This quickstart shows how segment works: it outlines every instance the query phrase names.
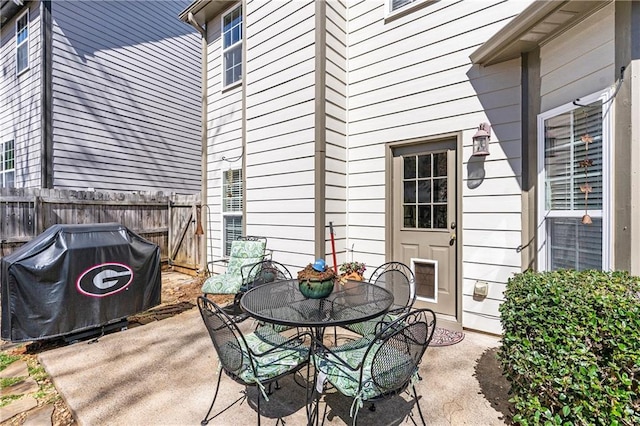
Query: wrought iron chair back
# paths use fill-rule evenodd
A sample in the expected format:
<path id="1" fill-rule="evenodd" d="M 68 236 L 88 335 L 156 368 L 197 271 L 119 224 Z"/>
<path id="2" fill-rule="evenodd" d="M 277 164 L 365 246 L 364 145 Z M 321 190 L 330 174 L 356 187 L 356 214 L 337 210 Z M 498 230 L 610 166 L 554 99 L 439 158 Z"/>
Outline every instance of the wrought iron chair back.
<path id="1" fill-rule="evenodd" d="M 266 259 L 256 263 L 242 266 L 242 276 L 243 284 L 235 295 L 232 305 L 224 307 L 224 311 L 229 314 L 234 316 L 234 321 L 239 322 L 249 317 L 242 310 L 240 306 L 240 300 L 245 292 L 256 286 L 273 282 L 292 278 L 290 271 L 281 263 L 268 259 Z"/>
<path id="2" fill-rule="evenodd" d="M 287 338 L 279 334 L 270 327 L 262 327 L 246 335 L 241 332 L 234 319 L 228 315 L 216 304 L 205 296 L 200 296 L 197 300 L 198 305 L 203 321 L 218 355 L 221 367 L 213 400 L 201 424 L 206 425 L 215 416 L 209 417 L 216 401 L 223 371 L 234 381 L 247 386 L 257 386 L 260 390 L 257 403 L 258 426 L 260 423 L 260 407 L 261 395 L 268 400 L 264 385 L 269 385 L 269 391 L 273 382 L 277 382 L 280 378 L 297 371 L 309 363 L 309 344 L 312 337 L 310 333 L 300 333 L 294 336 Z"/>
<path id="3" fill-rule="evenodd" d="M 431 309 L 418 309 L 402 315 L 390 323 L 379 323 L 379 329 L 373 338 L 367 337 L 332 348 L 322 347 L 315 356 L 316 367 L 338 391 L 355 399 L 350 412 L 355 426 L 358 411 L 364 401 L 373 402 L 399 394 L 411 386 L 422 423 L 425 424 L 414 383 L 420 379 L 418 372 L 420 362 L 432 338 L 436 325 L 436 315 Z"/>
<path id="4" fill-rule="evenodd" d="M 381 344 L 370 346 L 377 348 L 371 363 L 371 379 L 380 390 L 382 396 L 401 392 L 410 384 L 412 377 L 417 371 L 421 359 L 433 335 L 435 328 L 435 315 L 432 310 L 424 309 L 411 312 L 398 319 L 378 333 L 374 341 L 379 340 Z"/>
<path id="5" fill-rule="evenodd" d="M 385 288 L 393 294 L 394 298 L 394 302 L 389 312 L 408 312 L 414 304 L 416 298 L 415 285 L 415 277 L 413 272 L 410 267 L 401 262 L 392 261 L 384 264 L 375 269 L 371 276 L 370 281 L 377 285 Z"/>

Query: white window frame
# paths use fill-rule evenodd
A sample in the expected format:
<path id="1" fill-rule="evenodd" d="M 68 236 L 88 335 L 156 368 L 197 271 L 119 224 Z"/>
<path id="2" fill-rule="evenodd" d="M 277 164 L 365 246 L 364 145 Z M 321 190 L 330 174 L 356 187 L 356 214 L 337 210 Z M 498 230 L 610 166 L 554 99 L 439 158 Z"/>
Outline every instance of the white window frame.
<path id="1" fill-rule="evenodd" d="M 15 140 L 11 139 L 0 143 L 0 188 L 4 188 L 8 187 L 6 184 L 6 177 L 11 171 L 13 174 L 13 180 L 14 184 L 13 187 L 15 187 L 16 175 L 16 149 Z M 13 168 L 4 170 L 5 154 L 6 147 L 9 143 L 13 143 Z"/>
<path id="2" fill-rule="evenodd" d="M 393 0 L 385 0 L 385 18 L 392 18 L 398 15 L 402 15 L 413 11 L 427 4 L 435 2 L 435 0 L 414 0 L 399 8 L 392 11 Z"/>
<path id="3" fill-rule="evenodd" d="M 234 172 L 238 170 L 240 171 L 240 180 L 241 184 L 240 193 L 241 197 L 240 202 L 240 211 L 225 211 L 224 205 L 226 198 L 224 193 L 225 189 L 225 176 L 228 171 L 222 171 L 221 182 L 221 219 L 220 223 L 221 237 L 221 258 L 226 258 L 229 256 L 226 252 L 227 240 L 226 242 L 225 221 L 227 217 L 238 217 L 243 218 L 244 203 L 244 199 L 242 198 L 243 192 L 244 181 L 242 169 L 230 169 Z"/>
<path id="4" fill-rule="evenodd" d="M 31 34 L 30 33 L 30 25 L 29 8 L 25 12 L 16 19 L 15 30 L 16 41 L 15 50 L 16 77 L 24 73 L 30 69 L 30 43 L 29 43 Z M 21 70 L 18 69 L 18 53 L 19 49 L 25 45 L 26 43 L 27 59 L 27 64 L 25 68 Z M 27 35 L 26 39 L 19 43 L 18 38 L 19 31 L 18 24 L 26 15 L 26 25 Z"/>
<path id="5" fill-rule="evenodd" d="M 222 14 L 220 18 L 221 40 L 221 85 L 224 90 L 241 85 L 243 80 L 243 76 L 246 72 L 245 65 L 246 67 L 243 49 L 243 44 L 245 35 L 244 32 L 244 11 L 242 8 L 242 3 L 238 3 Z M 240 15 L 242 19 L 240 25 L 241 36 L 239 40 L 231 45 L 226 47 L 224 45 L 224 21 L 226 16 L 235 12 L 238 8 L 242 9 Z M 233 82 L 229 83 L 226 82 L 226 73 L 225 54 L 229 51 L 236 49 L 239 48 L 241 53 L 241 63 L 242 71 L 239 79 Z"/>
<path id="6" fill-rule="evenodd" d="M 556 217 L 572 217 L 581 218 L 584 214 L 584 210 L 577 210 L 571 213 L 550 211 L 546 210 L 545 194 L 545 134 L 544 121 L 553 117 L 580 108 L 580 105 L 588 105 L 599 100 L 602 102 L 602 159 L 603 163 L 602 172 L 602 213 L 589 211 L 590 216 L 602 219 L 602 270 L 611 270 L 611 235 L 612 231 L 611 220 L 612 166 L 612 156 L 614 140 L 612 130 L 613 102 L 611 97 L 612 93 L 610 90 L 605 92 L 599 92 L 580 98 L 577 106 L 571 102 L 542 113 L 538 115 L 537 128 L 537 165 L 538 177 L 537 181 L 538 187 L 537 206 L 538 228 L 537 237 L 538 271 L 546 271 L 548 263 L 547 256 L 548 251 L 547 242 L 547 232 L 546 219 Z"/>

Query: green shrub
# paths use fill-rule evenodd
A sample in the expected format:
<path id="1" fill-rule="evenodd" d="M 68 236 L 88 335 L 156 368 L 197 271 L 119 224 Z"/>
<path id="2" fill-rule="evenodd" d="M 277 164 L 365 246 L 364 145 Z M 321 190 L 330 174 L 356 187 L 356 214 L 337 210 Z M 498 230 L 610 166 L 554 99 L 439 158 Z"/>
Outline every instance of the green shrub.
<path id="1" fill-rule="evenodd" d="M 623 272 L 577 271 L 557 271 L 543 273 L 527 272 L 517 275 L 509 281 L 505 294 L 505 301 L 500 308 L 503 333 L 502 345 L 498 354 L 503 366 L 505 375 L 511 384 L 512 400 L 516 411 L 512 421 L 525 425 L 534 424 L 559 424 L 640 425 L 640 279 Z"/>

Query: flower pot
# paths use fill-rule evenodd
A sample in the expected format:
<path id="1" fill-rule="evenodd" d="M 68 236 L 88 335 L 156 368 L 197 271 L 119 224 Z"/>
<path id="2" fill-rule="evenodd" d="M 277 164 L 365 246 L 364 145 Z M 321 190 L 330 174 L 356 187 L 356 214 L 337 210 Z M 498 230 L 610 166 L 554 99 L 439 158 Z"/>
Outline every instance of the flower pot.
<path id="1" fill-rule="evenodd" d="M 313 299 L 319 299 L 324 298 L 330 295 L 334 288 L 334 278 L 324 280 L 306 279 L 299 279 L 299 290 L 305 297 Z"/>

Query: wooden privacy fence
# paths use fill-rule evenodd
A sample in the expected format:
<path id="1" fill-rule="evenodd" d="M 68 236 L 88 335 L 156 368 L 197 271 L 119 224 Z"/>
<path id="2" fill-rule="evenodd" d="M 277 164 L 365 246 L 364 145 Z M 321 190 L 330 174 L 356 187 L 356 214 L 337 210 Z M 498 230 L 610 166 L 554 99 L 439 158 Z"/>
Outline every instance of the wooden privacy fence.
<path id="1" fill-rule="evenodd" d="M 199 220 L 201 207 L 199 194 L 186 195 L 166 194 L 161 192 L 153 194 L 95 191 L 82 191 L 51 189 L 12 189 L 0 188 L 0 256 L 7 255 L 42 232 L 53 224 L 83 224 L 116 222 L 125 226 L 142 237 L 160 246 L 162 260 L 186 272 L 195 272 L 199 270 L 201 256 L 200 241 L 205 236 L 201 234 L 202 225 Z"/>

